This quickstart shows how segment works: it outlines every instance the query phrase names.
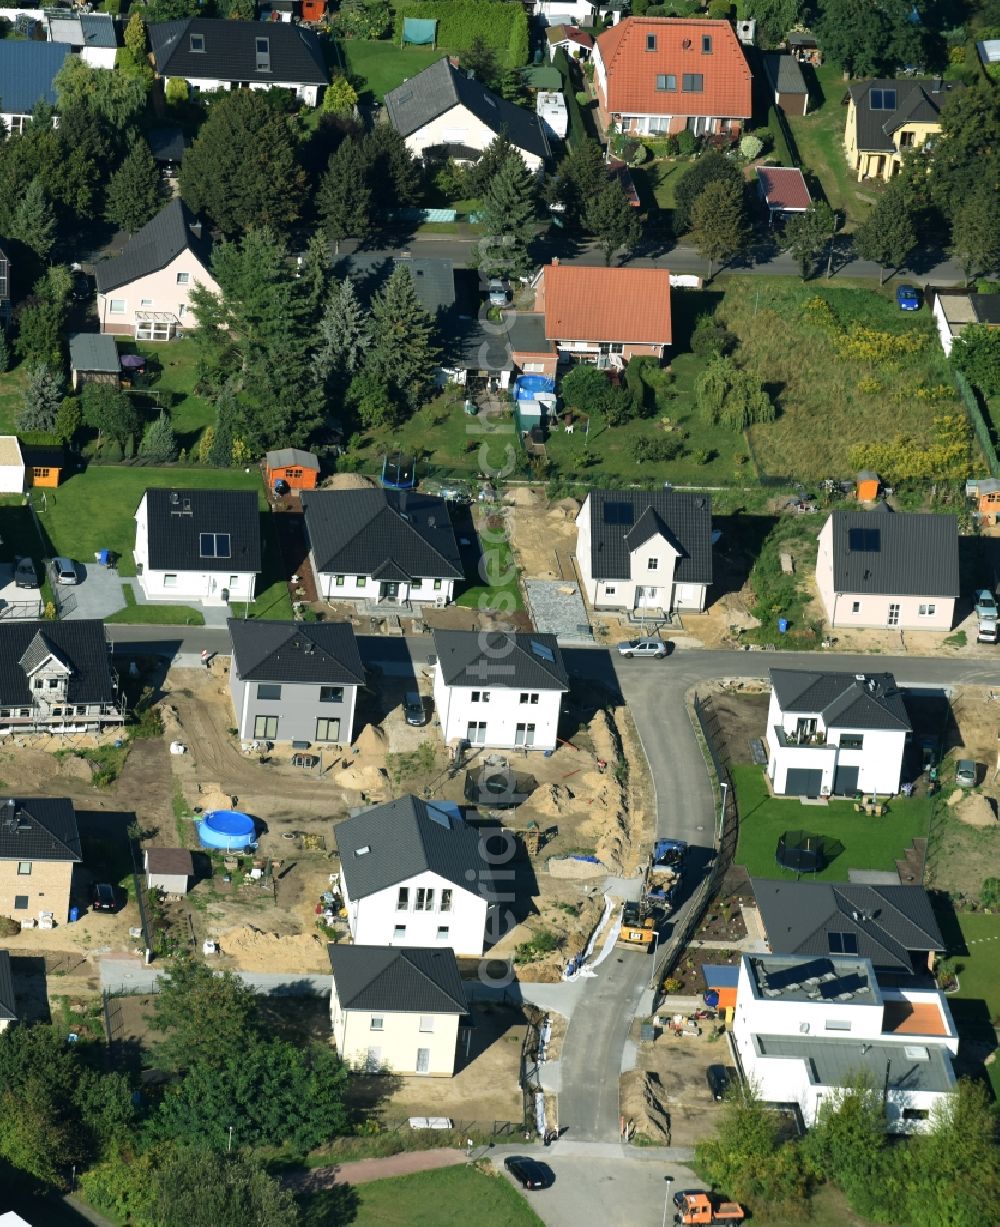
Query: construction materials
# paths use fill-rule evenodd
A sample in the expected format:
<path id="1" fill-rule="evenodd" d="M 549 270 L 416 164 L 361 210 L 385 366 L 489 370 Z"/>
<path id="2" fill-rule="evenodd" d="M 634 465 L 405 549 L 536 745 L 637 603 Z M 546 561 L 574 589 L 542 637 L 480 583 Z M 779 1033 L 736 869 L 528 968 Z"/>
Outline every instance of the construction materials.
<path id="1" fill-rule="evenodd" d="M 688 847 L 686 841 L 664 839 L 655 841 L 647 868 L 642 896 L 649 906 L 659 910 L 664 918 L 671 914 L 675 905 L 683 876 Z"/>

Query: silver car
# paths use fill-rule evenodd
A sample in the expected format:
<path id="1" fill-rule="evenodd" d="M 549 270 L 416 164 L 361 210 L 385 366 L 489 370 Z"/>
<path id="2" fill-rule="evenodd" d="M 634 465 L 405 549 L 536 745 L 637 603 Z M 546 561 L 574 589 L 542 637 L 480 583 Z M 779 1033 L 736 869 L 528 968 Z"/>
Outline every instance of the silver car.
<path id="1" fill-rule="evenodd" d="M 57 557 L 52 560 L 51 568 L 54 582 L 61 585 L 76 585 L 78 581 L 78 575 L 75 563 L 70 559 L 63 557 Z"/>
<path id="2" fill-rule="evenodd" d="M 657 639 L 637 639 L 616 644 L 618 652 L 622 657 L 633 658 L 663 658 L 667 656 L 669 651 L 669 645 L 664 641 Z"/>
<path id="3" fill-rule="evenodd" d="M 957 786 L 965 788 L 971 788 L 975 786 L 977 779 L 977 763 L 973 760 L 962 759 L 957 761 L 955 779 Z"/>

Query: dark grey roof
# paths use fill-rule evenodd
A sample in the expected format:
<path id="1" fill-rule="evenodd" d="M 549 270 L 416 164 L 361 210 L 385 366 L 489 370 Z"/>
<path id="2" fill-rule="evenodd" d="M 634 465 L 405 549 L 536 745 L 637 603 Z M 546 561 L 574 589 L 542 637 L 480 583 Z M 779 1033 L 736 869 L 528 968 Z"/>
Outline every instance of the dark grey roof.
<path id="1" fill-rule="evenodd" d="M 940 110 L 951 92 L 962 87 L 959 81 L 935 79 L 901 78 L 897 79 L 881 79 L 856 82 L 850 86 L 849 93 L 856 106 L 856 141 L 858 150 L 891 151 L 896 149 L 891 135 L 906 122 L 936 123 L 939 119 Z M 895 91 L 896 106 L 893 110 L 871 109 L 871 90 L 882 91 Z"/>
<path id="2" fill-rule="evenodd" d="M 146 132 L 146 139 L 155 162 L 163 162 L 178 163 L 182 161 L 187 146 L 187 142 L 182 129 L 175 126 L 164 126 L 154 128 Z"/>
<path id="3" fill-rule="evenodd" d="M 356 900 L 408 880 L 418 874 L 431 871 L 460 888 L 477 894 L 488 893 L 492 885 L 492 873 L 481 851 L 479 833 L 462 820 L 412 795 L 406 795 L 345 820 L 335 827 L 335 836 L 341 860 L 341 869 L 350 897 Z"/>
<path id="4" fill-rule="evenodd" d="M 71 368 L 76 372 L 118 373 L 120 369 L 118 349 L 113 336 L 97 333 L 74 333 L 69 336 L 69 351 Z"/>
<path id="5" fill-rule="evenodd" d="M 384 100 L 390 121 L 402 136 L 409 136 L 459 104 L 465 108 L 496 134 L 503 132 L 513 146 L 542 158 L 547 158 L 551 152 L 539 117 L 533 112 L 500 98 L 480 82 L 453 67 L 445 56 L 388 93 Z"/>
<path id="6" fill-rule="evenodd" d="M 911 726 L 902 694 L 892 673 L 867 673 L 862 675 L 846 672 L 830 672 L 793 669 L 770 669 L 770 678 L 773 691 L 783 712 L 798 712 L 822 715 L 826 728 L 910 730 Z"/>
<path id="7" fill-rule="evenodd" d="M 318 470 L 320 466 L 317 458 L 313 453 L 297 448 L 284 448 L 266 452 L 266 464 L 270 468 L 298 466 L 304 469 L 313 469 Z"/>
<path id="8" fill-rule="evenodd" d="M 71 668 L 67 698 L 67 702 L 82 704 L 116 704 L 117 700 L 111 670 L 104 624 L 98 620 L 81 619 L 68 621 L 31 621 L 7 620 L 0 622 L 0 705 L 12 707 L 30 707 L 33 701 L 25 671 L 20 662 L 39 633 L 47 640 L 61 660 Z"/>
<path id="9" fill-rule="evenodd" d="M 876 969 L 913 972 L 911 954 L 945 950 L 944 942 L 928 894 L 921 885 L 874 886 L 850 883 L 798 882 L 752 878 L 752 888 L 771 950 L 785 954 L 829 955 L 843 950 L 833 951 L 829 934 L 850 934 L 855 936 L 858 956 L 870 960 Z"/>
<path id="10" fill-rule="evenodd" d="M 504 315 L 510 347 L 513 351 L 525 353 L 550 353 L 555 351 L 555 343 L 545 336 L 545 313 L 517 311 L 513 313 Z"/>
<path id="11" fill-rule="evenodd" d="M 995 293 L 987 294 L 974 293 L 969 295 L 978 322 L 982 324 L 1000 325 L 1000 294 Z"/>
<path id="12" fill-rule="evenodd" d="M 0 795 L 0 860 L 39 861 L 66 861 L 79 862 L 82 858 L 79 832 L 73 802 L 66 798 L 13 798 Z"/>
<path id="13" fill-rule="evenodd" d="M 630 553 L 656 531 L 661 531 L 680 553 L 674 573 L 674 582 L 712 583 L 711 501 L 708 495 L 661 490 L 651 492 L 592 490 L 588 495 L 591 507 L 591 572 L 594 578 L 604 580 L 630 578 Z"/>
<path id="14" fill-rule="evenodd" d="M 308 537 L 319 572 L 376 575 L 384 568 L 381 578 L 461 578 L 463 574 L 459 552 L 446 501 L 417 491 L 405 492 L 371 488 L 337 491 L 303 491 L 301 500 Z"/>
<path id="15" fill-rule="evenodd" d="M 85 46 L 112 48 L 118 46 L 114 21 L 111 15 L 103 13 L 83 13 L 79 18 Z"/>
<path id="16" fill-rule="evenodd" d="M 513 371 L 514 365 L 511 347 L 506 333 L 496 325 L 478 318 L 465 320 L 448 339 L 448 356 L 443 361 L 444 365 L 466 370 L 486 372 L 492 376 L 501 371 Z"/>
<path id="17" fill-rule="evenodd" d="M 365 1011 L 464 1014 L 469 1008 L 453 950 L 444 948 L 330 945 L 328 949 L 335 987 L 341 1008 Z"/>
<path id="18" fill-rule="evenodd" d="M 248 490 L 231 490 L 150 488 L 145 491 L 149 567 L 154 570 L 238 573 L 259 572 L 261 568 L 260 517 L 256 492 Z M 221 548 L 213 555 L 202 552 L 202 534 L 229 534 L 229 556 Z"/>
<path id="19" fill-rule="evenodd" d="M 943 514 L 896 513 L 885 511 L 836 511 L 831 513 L 832 529 L 833 588 L 836 593 L 942 597 L 957 597 L 959 593 L 959 559 L 958 524 L 955 516 Z"/>
<path id="20" fill-rule="evenodd" d="M 816 1035 L 774 1036 L 758 1033 L 757 1040 L 761 1056 L 772 1058 L 798 1059 L 806 1063 L 810 1084 L 842 1088 L 862 1073 L 876 1086 L 910 1093 L 919 1091 L 945 1093 L 954 1089 L 955 1081 L 950 1050 L 939 1044 L 920 1045 L 922 1056 L 915 1060 L 907 1045 L 896 1042 L 880 1042 L 876 1039 L 859 1043 L 857 1039 L 830 1038 L 825 1034 Z"/>
<path id="21" fill-rule="evenodd" d="M 376 293 L 383 288 L 396 266 L 403 265 L 409 270 L 417 297 L 424 308 L 432 317 L 450 310 L 456 303 L 455 271 L 452 260 L 441 258 L 413 258 L 394 257 L 391 253 L 362 251 L 339 260 L 336 269 L 338 275 L 348 277 L 355 283 L 359 299 L 368 304 Z"/>
<path id="22" fill-rule="evenodd" d="M 363 685 L 366 677 L 351 624 L 336 622 L 313 623 L 230 619 L 228 623 L 236 671 L 243 680 L 326 685 Z"/>
<path id="23" fill-rule="evenodd" d="M 775 92 L 793 94 L 807 94 L 808 90 L 798 61 L 791 55 L 776 53 L 763 53 L 762 58 L 765 71 L 772 88 Z"/>
<path id="24" fill-rule="evenodd" d="M 41 101 L 56 106 L 57 98 L 53 81 L 70 53 L 70 47 L 64 44 L 7 38 L 0 41 L 0 104 L 5 114 L 31 114 Z"/>
<path id="25" fill-rule="evenodd" d="M 513 633 L 502 631 L 455 631 L 438 629 L 433 631 L 434 648 L 441 666 L 444 681 L 448 686 L 478 687 L 497 689 L 541 689 L 565 691 L 569 689 L 568 675 L 555 635 L 539 633 Z"/>
<path id="26" fill-rule="evenodd" d="M 97 262 L 94 267 L 97 290 L 103 294 L 165 267 L 185 250 L 189 250 L 202 266 L 207 269 L 210 246 L 207 238 L 199 234 L 200 226 L 197 219 L 180 198 L 175 198 L 130 239 L 118 255 Z M 191 226 L 199 227 L 195 232 Z"/>
<path id="27" fill-rule="evenodd" d="M 55 657 L 68 667 L 68 662 L 63 661 L 55 647 L 42 630 L 37 630 L 25 649 L 18 663 L 26 673 L 32 674 L 47 660 L 51 657 Z"/>
<path id="28" fill-rule="evenodd" d="M 8 951 L 0 948 L 0 1021 L 16 1021 L 16 1002 L 10 958 Z"/>
<path id="29" fill-rule="evenodd" d="M 161 77 L 180 77 L 186 80 L 210 79 L 225 81 L 242 81 L 260 84 L 326 85 L 329 79 L 319 38 L 312 30 L 290 23 L 191 18 L 150 24 L 149 39 L 156 69 Z M 268 70 L 258 68 L 256 41 L 259 37 L 268 39 Z M 202 40 L 204 51 L 192 51 L 191 35 Z"/>

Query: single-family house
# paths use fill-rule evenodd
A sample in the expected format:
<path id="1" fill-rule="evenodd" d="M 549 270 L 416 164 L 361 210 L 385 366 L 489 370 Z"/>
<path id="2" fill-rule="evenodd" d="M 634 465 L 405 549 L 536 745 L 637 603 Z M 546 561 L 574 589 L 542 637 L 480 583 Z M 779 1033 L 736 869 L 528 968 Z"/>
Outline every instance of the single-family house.
<path id="1" fill-rule="evenodd" d="M 74 333 L 69 335 L 69 349 L 71 384 L 74 391 L 80 390 L 86 383 L 107 383 L 117 387 L 120 382 L 121 367 L 117 345 L 112 335 L 101 333 Z"/>
<path id="2" fill-rule="evenodd" d="M 17 1021 L 17 1006 L 10 957 L 7 949 L 0 949 L 0 1035 L 13 1023 Z"/>
<path id="3" fill-rule="evenodd" d="M 137 340 L 164 341 L 181 336 L 184 328 L 194 324 L 190 298 L 193 287 L 199 285 L 214 293 L 220 291 L 209 271 L 209 242 L 200 222 L 179 197 L 175 198 L 130 239 L 118 255 L 97 262 L 95 268 L 100 332 L 133 337 Z"/>
<path id="4" fill-rule="evenodd" d="M 12 313 L 10 269 L 9 257 L 4 249 L 0 248 L 0 324 L 6 326 L 10 321 Z"/>
<path id="5" fill-rule="evenodd" d="M 551 152 L 542 124 L 534 113 L 501 98 L 472 76 L 455 67 L 448 58 L 444 57 L 386 94 L 384 101 L 388 118 L 413 154 L 422 158 L 429 155 L 450 157 L 461 162 L 476 162 L 488 146 L 502 133 L 520 154 L 529 170 L 540 171 Z"/>
<path id="6" fill-rule="evenodd" d="M 956 341 L 968 327 L 1000 328 L 1000 294 L 994 293 L 983 294 L 958 289 L 933 291 L 932 312 L 945 354 L 950 355 Z"/>
<path id="7" fill-rule="evenodd" d="M 279 482 L 292 491 L 311 490 L 318 485 L 320 466 L 318 459 L 313 453 L 297 448 L 285 448 L 267 451 L 265 458 L 265 480 L 269 489 L 274 490 Z"/>
<path id="8" fill-rule="evenodd" d="M 816 568 L 816 584 L 831 627 L 881 627 L 901 630 L 948 630 L 953 626 L 955 601 L 959 594 L 959 560 L 958 525 L 955 516 L 944 514 L 895 513 L 883 502 L 874 511 L 833 511 L 820 532 Z"/>
<path id="9" fill-rule="evenodd" d="M 1 797 L 0 802 L 0 915 L 21 921 L 45 921 L 46 914 L 58 924 L 68 920 L 74 866 L 82 861 L 80 838 L 73 802 L 66 798 L 27 798 Z"/>
<path id="10" fill-rule="evenodd" d="M 54 81 L 70 53 L 70 48 L 63 44 L 9 38 L 0 40 L 0 117 L 8 132 L 22 134 L 30 122 L 35 108 L 42 102 L 54 108 L 58 103 Z"/>
<path id="11" fill-rule="evenodd" d="M 962 86 L 960 82 L 940 79 L 898 78 L 855 82 L 850 87 L 844 139 L 847 158 L 859 181 L 871 178 L 888 180 L 899 172 L 904 155 L 921 148 L 941 131 L 940 112 L 951 93 Z"/>
<path id="12" fill-rule="evenodd" d="M 0 621 L 0 731 L 7 733 L 93 733 L 124 723 L 118 684 L 111 668 L 110 649 L 103 622 L 95 619 L 48 621 L 12 619 Z"/>
<path id="13" fill-rule="evenodd" d="M 144 862 L 147 889 L 161 891 L 165 894 L 182 895 L 187 894 L 195 873 L 193 855 L 187 848 L 144 848 Z"/>
<path id="14" fill-rule="evenodd" d="M 435 630 L 434 701 L 444 740 L 449 744 L 460 742 L 491 748 L 529 748 L 548 751 L 556 748 L 562 698 L 569 688 L 568 674 L 555 635 L 498 631 L 463 631 Z"/>
<path id="15" fill-rule="evenodd" d="M 66 453 L 60 444 L 33 444 L 22 443 L 21 448 L 26 470 L 26 482 L 32 487 L 42 487 L 55 488 L 60 484 L 62 471 L 66 466 Z"/>
<path id="16" fill-rule="evenodd" d="M 304 491 L 301 496 L 310 559 L 321 599 L 363 600 L 371 602 L 449 604 L 453 598 L 455 582 L 463 578 L 461 559 L 446 500 L 419 492 L 372 489 Z"/>
<path id="17" fill-rule="evenodd" d="M 535 311 L 544 314 L 546 339 L 555 344 L 561 362 L 592 362 L 600 367 L 621 369 L 633 356 L 648 355 L 662 360 L 672 340 L 670 289 L 670 273 L 664 268 L 612 268 L 565 264 L 556 259 L 544 267 L 536 290 Z"/>
<path id="18" fill-rule="evenodd" d="M 316 106 L 329 79 L 319 38 L 314 31 L 296 24 L 198 18 L 151 23 L 148 29 L 152 61 L 158 78 L 184 80 L 193 91 L 209 92 L 238 89 L 265 90 L 274 88 L 291 90 L 307 106 Z"/>
<path id="19" fill-rule="evenodd" d="M 769 221 L 772 225 L 776 216 L 785 217 L 805 212 L 811 205 L 811 196 L 801 171 L 797 168 L 758 166 L 757 171 L 758 186 L 764 205 L 768 209 Z"/>
<path id="20" fill-rule="evenodd" d="M 601 19 L 609 19 L 611 24 L 617 24 L 621 19 L 627 4 L 626 0 L 613 0 L 612 4 L 604 3 L 599 0 L 534 0 L 533 14 L 540 24 L 547 26 L 565 24 L 592 27 Z"/>
<path id="21" fill-rule="evenodd" d="M 343 1062 L 370 1073 L 386 1069 L 397 1075 L 453 1076 L 455 1067 L 461 1020 L 468 1012 L 467 998 L 454 954 L 450 949 L 381 947 L 331 944 L 328 949 L 333 977 L 330 1009 L 334 1043 Z"/>
<path id="22" fill-rule="evenodd" d="M 928 1130 L 933 1110 L 956 1088 L 953 1060 L 960 1042 L 945 996 L 933 988 L 881 986 L 870 960 L 858 956 L 742 955 L 731 1039 L 741 1073 L 765 1102 L 796 1105 L 806 1129 L 815 1125 L 822 1102 L 862 1077 L 878 1088 L 888 1133 L 914 1133 Z"/>
<path id="23" fill-rule="evenodd" d="M 620 491 L 590 490 L 577 517 L 576 562 L 583 590 L 593 609 L 660 610 L 667 615 L 675 610 L 704 611 L 708 588 L 712 581 L 712 536 L 711 501 L 708 495 L 667 490 L 646 491 L 626 490 Z"/>
<path id="24" fill-rule="evenodd" d="M 559 352 L 554 341 L 546 335 L 546 322 L 544 314 L 537 312 L 518 311 L 503 314 L 503 322 L 506 329 L 506 341 L 512 364 L 522 374 L 543 374 L 555 380 L 559 358 Z"/>
<path id="25" fill-rule="evenodd" d="M 817 797 L 860 793 L 894 795 L 899 791 L 904 752 L 912 729 L 902 693 L 891 673 L 863 673 L 782 669 L 770 670 L 771 689 L 765 738 L 768 748 L 767 774 L 775 794 Z"/>
<path id="26" fill-rule="evenodd" d="M 137 580 L 148 600 L 177 603 L 191 600 L 207 606 L 224 606 L 233 601 L 248 602 L 254 600 L 256 579 L 261 567 L 260 515 L 255 491 L 237 490 L 151 488 L 146 490 L 135 513 L 136 531 L 134 554 Z"/>
<path id="27" fill-rule="evenodd" d="M 554 59 L 557 52 L 562 49 L 571 59 L 584 61 L 590 59 L 593 53 L 594 39 L 591 34 L 571 24 L 548 25 L 545 32 L 550 61 Z"/>
<path id="28" fill-rule="evenodd" d="M 17 437 L 13 435 L 0 436 L 0 493 L 21 494 L 25 487 L 25 463 Z"/>
<path id="29" fill-rule="evenodd" d="M 871 961 L 878 975 L 926 975 L 933 971 L 937 957 L 946 948 L 927 890 L 918 885 L 873 885 L 850 882 L 795 881 L 754 878 L 751 884 L 765 937 L 771 951 L 804 956 L 855 955 Z"/>
<path id="30" fill-rule="evenodd" d="M 430 947 L 453 950 L 458 956 L 481 957 L 485 947 L 488 916 L 493 902 L 494 883 L 489 852 L 478 831 L 464 820 L 458 807 L 451 802 L 429 801 L 408 795 L 371 808 L 340 822 L 334 830 L 341 863 L 340 884 L 352 939 L 358 946 Z"/>
<path id="31" fill-rule="evenodd" d="M 351 624 L 325 621 L 316 623 L 230 619 L 228 624 L 232 645 L 230 685 L 238 735 L 242 741 L 291 742 L 305 744 L 351 744 L 358 687 L 365 685 L 365 674 Z"/>
<path id="32" fill-rule="evenodd" d="M 92 68 L 110 70 L 115 68 L 118 46 L 114 17 L 108 13 L 73 13 L 68 10 L 54 10 L 45 14 L 49 43 L 64 44 Z"/>
<path id="33" fill-rule="evenodd" d="M 736 138 L 752 113 L 750 71 L 740 44 L 729 20 L 629 17 L 598 35 L 594 51 L 594 83 L 603 128 L 614 124 L 618 131 L 638 135 L 675 134 L 686 129 L 698 136 L 721 134 Z"/>
<path id="34" fill-rule="evenodd" d="M 809 93 L 798 59 L 792 55 L 773 52 L 766 52 L 760 55 L 775 105 L 787 114 L 798 116 L 806 115 L 809 102 Z"/>

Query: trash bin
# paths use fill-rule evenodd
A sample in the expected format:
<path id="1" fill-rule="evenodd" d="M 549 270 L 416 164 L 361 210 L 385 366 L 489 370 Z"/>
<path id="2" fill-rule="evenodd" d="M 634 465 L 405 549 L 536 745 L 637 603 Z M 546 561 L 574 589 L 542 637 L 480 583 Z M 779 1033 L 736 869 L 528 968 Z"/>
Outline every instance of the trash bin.
<path id="1" fill-rule="evenodd" d="M 74 906 L 69 909 L 69 923 L 77 922 L 79 919 L 79 908 Z"/>
<path id="2" fill-rule="evenodd" d="M 787 618 L 778 618 L 778 627 L 779 633 L 783 634 L 787 633 L 789 624 Z"/>

